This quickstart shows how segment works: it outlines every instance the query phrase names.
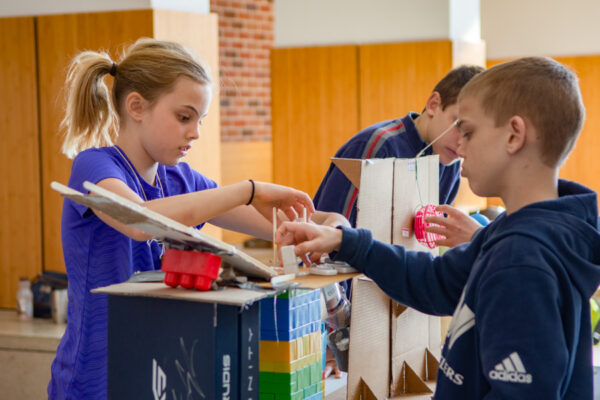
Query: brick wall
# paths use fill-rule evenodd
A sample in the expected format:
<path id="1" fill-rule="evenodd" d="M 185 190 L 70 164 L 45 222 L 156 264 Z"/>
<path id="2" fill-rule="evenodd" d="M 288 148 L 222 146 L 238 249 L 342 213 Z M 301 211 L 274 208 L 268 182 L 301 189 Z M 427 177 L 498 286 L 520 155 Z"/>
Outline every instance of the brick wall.
<path id="1" fill-rule="evenodd" d="M 219 37 L 221 94 L 221 137 L 224 141 L 271 140 L 270 77 L 270 69 L 269 52 L 273 45 L 273 0 L 210 0 L 210 11 L 219 15 Z"/>

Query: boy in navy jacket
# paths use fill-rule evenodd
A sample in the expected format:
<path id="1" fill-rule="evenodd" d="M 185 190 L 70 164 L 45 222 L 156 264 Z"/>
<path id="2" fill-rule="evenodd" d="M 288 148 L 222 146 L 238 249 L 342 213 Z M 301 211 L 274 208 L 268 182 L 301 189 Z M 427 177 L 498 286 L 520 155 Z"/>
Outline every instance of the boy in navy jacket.
<path id="1" fill-rule="evenodd" d="M 458 123 L 462 134 L 458 154 L 463 158 L 462 175 L 468 178 L 472 191 L 481 196 L 501 196 L 507 211 L 476 234 L 471 242 L 460 245 L 438 257 L 375 241 L 368 230 L 293 223 L 284 223 L 276 235 L 281 244 L 295 243 L 298 256 L 315 260 L 324 252 L 333 252 L 333 259 L 347 261 L 370 277 L 393 299 L 427 313 L 454 316 L 442 350 L 435 399 L 593 399 L 591 332 L 589 299 L 600 283 L 600 235 L 596 228 L 598 211 L 596 194 L 584 186 L 558 179 L 558 170 L 572 149 L 583 124 L 585 113 L 576 76 L 561 64 L 551 59 L 535 57 L 521 59 L 498 65 L 476 76 L 461 91 L 458 103 Z"/>

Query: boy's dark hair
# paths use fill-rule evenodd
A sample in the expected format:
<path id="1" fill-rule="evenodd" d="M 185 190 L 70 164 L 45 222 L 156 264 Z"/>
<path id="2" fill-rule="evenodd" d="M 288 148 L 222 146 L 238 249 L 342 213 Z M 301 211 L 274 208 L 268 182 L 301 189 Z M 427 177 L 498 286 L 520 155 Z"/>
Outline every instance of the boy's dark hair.
<path id="1" fill-rule="evenodd" d="M 432 91 L 440 93 L 442 110 L 456 103 L 461 89 L 476 75 L 484 71 L 483 67 L 472 65 L 464 65 L 453 69 L 442 78 L 436 85 Z"/>
<path id="2" fill-rule="evenodd" d="M 585 111 L 576 75 L 562 64 L 550 58 L 540 57 L 527 57 L 496 65 L 476 77 L 467 84 L 460 93 L 460 97 L 474 96 L 480 99 L 484 112 L 494 118 L 496 126 L 504 124 L 513 116 L 518 115 L 529 121 L 535 128 L 541 143 L 541 157 L 543 162 L 550 167 L 560 166 L 572 149 L 581 130 L 585 117 Z"/>

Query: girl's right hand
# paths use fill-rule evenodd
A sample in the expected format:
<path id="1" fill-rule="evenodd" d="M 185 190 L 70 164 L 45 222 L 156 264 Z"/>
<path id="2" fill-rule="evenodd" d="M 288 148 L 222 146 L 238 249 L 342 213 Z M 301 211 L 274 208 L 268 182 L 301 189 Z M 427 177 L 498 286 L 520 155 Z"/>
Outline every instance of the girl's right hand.
<path id="1" fill-rule="evenodd" d="M 291 221 L 303 215 L 304 209 L 307 211 L 307 220 L 315 211 L 314 206 L 310 197 L 304 192 L 294 189 L 285 186 L 261 182 L 254 182 L 255 187 L 254 192 L 254 196 L 251 203 L 262 215 L 272 222 L 273 211 L 273 207 L 282 210 Z"/>

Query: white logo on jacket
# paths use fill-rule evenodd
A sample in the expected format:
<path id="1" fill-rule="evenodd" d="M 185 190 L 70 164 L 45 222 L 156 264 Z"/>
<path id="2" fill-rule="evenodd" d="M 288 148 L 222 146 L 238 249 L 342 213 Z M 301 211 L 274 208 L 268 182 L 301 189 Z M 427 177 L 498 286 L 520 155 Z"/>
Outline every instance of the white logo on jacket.
<path id="1" fill-rule="evenodd" d="M 465 291 L 463 290 L 458 304 L 453 315 L 448 332 L 448 349 L 451 349 L 458 338 L 465 333 L 475 325 L 475 315 L 471 309 L 464 303 Z"/>
<path id="2" fill-rule="evenodd" d="M 490 379 L 506 382 L 530 384 L 532 383 L 532 375 L 527 372 L 518 353 L 517 352 L 513 352 L 500 363 L 495 366 L 494 369 L 489 372 Z"/>

